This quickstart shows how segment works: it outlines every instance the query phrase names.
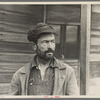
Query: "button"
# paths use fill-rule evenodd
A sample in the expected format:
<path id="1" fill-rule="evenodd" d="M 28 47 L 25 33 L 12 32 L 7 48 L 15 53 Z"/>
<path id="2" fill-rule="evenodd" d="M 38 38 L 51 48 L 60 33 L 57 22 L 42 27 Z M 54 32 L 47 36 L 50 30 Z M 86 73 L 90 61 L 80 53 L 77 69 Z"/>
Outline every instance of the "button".
<path id="1" fill-rule="evenodd" d="M 28 85 L 33 85 L 33 83 L 31 83 Z"/>
<path id="2" fill-rule="evenodd" d="M 41 78 L 40 74 L 38 77 Z"/>
<path id="3" fill-rule="evenodd" d="M 36 69 L 39 69 L 37 66 Z"/>

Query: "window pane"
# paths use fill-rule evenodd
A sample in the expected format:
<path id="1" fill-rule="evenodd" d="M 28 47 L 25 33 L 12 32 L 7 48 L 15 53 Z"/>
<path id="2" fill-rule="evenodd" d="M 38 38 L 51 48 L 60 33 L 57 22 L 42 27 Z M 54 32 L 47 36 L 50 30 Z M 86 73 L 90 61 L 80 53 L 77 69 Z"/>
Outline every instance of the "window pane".
<path id="1" fill-rule="evenodd" d="M 65 46 L 64 54 L 65 58 L 72 59 L 77 59 L 78 57 L 78 26 L 66 26 L 66 39 L 65 43 L 66 41 Z"/>

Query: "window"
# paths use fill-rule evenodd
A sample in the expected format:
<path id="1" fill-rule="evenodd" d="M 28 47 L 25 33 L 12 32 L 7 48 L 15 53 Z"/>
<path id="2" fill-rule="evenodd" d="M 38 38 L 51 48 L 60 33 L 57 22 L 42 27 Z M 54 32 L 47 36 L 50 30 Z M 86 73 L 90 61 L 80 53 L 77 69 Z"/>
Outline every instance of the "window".
<path id="1" fill-rule="evenodd" d="M 58 36 L 56 38 L 56 49 L 55 56 L 58 58 L 73 59 L 78 59 L 79 55 L 79 26 L 78 25 L 74 26 L 76 25 L 52 25 L 54 29 L 55 29 L 58 34 Z"/>

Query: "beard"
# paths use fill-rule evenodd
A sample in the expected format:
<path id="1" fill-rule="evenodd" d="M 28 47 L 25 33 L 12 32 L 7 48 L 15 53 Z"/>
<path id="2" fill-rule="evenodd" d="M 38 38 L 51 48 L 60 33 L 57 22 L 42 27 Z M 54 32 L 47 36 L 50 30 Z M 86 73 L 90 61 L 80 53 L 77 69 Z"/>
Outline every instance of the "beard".
<path id="1" fill-rule="evenodd" d="M 52 60 L 54 56 L 54 49 L 53 51 L 50 47 L 47 51 L 43 52 L 41 52 L 38 48 L 37 53 L 37 54 L 39 58 L 45 60 L 45 61 Z"/>

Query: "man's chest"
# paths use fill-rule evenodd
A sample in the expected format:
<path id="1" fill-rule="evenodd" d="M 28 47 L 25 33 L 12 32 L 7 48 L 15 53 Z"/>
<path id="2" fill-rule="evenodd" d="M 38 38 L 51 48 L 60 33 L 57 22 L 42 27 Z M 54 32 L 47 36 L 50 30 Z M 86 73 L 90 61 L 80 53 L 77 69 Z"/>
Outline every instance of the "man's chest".
<path id="1" fill-rule="evenodd" d="M 54 83 L 54 69 L 52 67 L 48 67 L 45 71 L 41 71 L 41 70 L 37 68 L 33 68 L 30 73 L 29 82 L 28 86 L 29 88 L 29 94 L 32 95 L 51 95 L 53 91 Z"/>

